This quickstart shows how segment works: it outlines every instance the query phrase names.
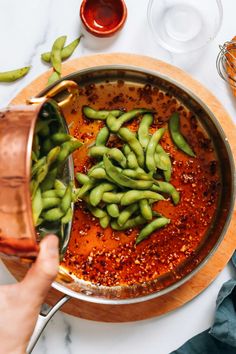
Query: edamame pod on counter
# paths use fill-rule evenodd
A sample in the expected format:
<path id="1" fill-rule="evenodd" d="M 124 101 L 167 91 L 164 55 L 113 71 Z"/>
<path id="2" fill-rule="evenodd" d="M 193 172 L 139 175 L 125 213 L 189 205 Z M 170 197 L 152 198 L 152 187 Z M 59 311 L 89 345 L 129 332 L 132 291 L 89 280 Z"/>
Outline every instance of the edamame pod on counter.
<path id="1" fill-rule="evenodd" d="M 73 53 L 79 44 L 82 37 L 83 37 L 82 35 L 70 43 L 62 49 L 60 55 L 61 53 L 61 59 L 62 61 L 68 59 Z M 41 55 L 41 59 L 46 62 L 49 63 L 51 62 L 51 52 L 46 52 L 42 54 Z"/>
<path id="2" fill-rule="evenodd" d="M 25 76 L 29 71 L 31 67 L 30 66 L 26 66 L 19 69 L 9 71 L 1 72 L 0 73 L 0 82 L 9 82 L 7 83 L 13 82 Z"/>
<path id="3" fill-rule="evenodd" d="M 61 51 L 64 46 L 67 36 L 61 36 L 56 39 L 53 44 L 51 54 L 51 63 L 56 72 L 60 75 L 61 73 Z"/>

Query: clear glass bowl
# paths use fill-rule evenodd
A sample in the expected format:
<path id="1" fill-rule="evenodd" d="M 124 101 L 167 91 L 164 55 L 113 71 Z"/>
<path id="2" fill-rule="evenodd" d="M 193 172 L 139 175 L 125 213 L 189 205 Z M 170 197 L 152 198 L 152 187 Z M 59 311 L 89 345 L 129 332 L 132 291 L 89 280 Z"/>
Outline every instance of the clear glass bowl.
<path id="1" fill-rule="evenodd" d="M 218 32 L 221 26 L 223 14 L 223 10 L 221 0 L 150 0 L 148 6 L 148 22 L 155 41 L 164 48 L 175 53 L 184 53 L 193 51 L 201 48 L 214 39 Z"/>

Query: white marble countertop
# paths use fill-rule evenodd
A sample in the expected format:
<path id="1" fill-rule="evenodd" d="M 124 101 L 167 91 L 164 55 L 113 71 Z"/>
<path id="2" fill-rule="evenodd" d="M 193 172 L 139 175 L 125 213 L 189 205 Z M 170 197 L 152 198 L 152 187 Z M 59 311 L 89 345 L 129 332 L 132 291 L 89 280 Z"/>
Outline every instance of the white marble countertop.
<path id="1" fill-rule="evenodd" d="M 186 340 L 210 326 L 213 319 L 216 296 L 223 282 L 229 279 L 232 275 L 232 270 L 229 264 L 211 285 L 199 296 L 181 308 L 164 316 L 134 323 L 116 324 L 110 324 L 88 321 L 66 315 L 58 312 L 48 325 L 34 350 L 34 354 L 46 354 L 50 353 L 65 354 L 85 353 L 90 354 L 145 354 L 166 354 L 177 348 Z M 0 107 L 4 107 L 22 88 L 48 68 L 40 61 L 40 54 L 50 48 L 53 41 L 58 35 L 67 34 L 70 41 L 76 38 L 81 31 L 79 15 L 80 0 L 59 1 L 55 0 L 0 0 L 0 41 L 1 45 L 0 66 L 1 71 L 28 65 L 33 65 L 30 73 L 20 81 L 13 84 L 0 84 Z M 89 54 L 107 52 L 130 52 L 140 54 L 144 54 L 167 61 L 183 68 L 213 92 L 224 105 L 231 115 L 235 117 L 235 102 L 227 86 L 218 76 L 215 66 L 215 61 L 218 50 L 218 44 L 223 43 L 236 35 L 235 19 L 236 5 L 235 0 L 228 0 L 223 2 L 224 14 L 222 27 L 215 40 L 203 51 L 190 56 L 186 59 L 172 55 L 156 45 L 151 38 L 148 28 L 146 15 L 148 0 L 126 0 L 128 11 L 128 20 L 120 35 L 114 39 L 100 40 L 86 35 L 72 57 L 77 57 Z M 2 264 L 0 264 L 0 284 L 13 282 L 14 280 Z"/>

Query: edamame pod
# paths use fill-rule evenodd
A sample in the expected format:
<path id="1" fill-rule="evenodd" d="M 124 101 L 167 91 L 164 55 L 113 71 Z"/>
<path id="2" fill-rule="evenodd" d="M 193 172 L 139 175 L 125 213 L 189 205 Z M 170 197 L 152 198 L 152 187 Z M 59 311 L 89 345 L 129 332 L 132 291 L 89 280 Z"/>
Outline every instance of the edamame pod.
<path id="1" fill-rule="evenodd" d="M 141 190 L 143 191 L 137 190 L 131 190 L 127 192 L 126 192 L 121 199 L 121 205 L 123 206 L 132 204 L 139 201 L 143 199 L 152 199 L 156 201 L 164 200 L 164 197 L 161 195 L 152 191 L 148 190 Z"/>
<path id="2" fill-rule="evenodd" d="M 56 71 L 53 71 L 51 75 L 49 76 L 47 84 L 49 86 L 53 84 L 61 78 L 60 74 Z"/>
<path id="3" fill-rule="evenodd" d="M 90 182 L 90 178 L 85 174 L 81 173 L 76 173 L 76 179 L 79 183 L 79 184 L 83 185 Z"/>
<path id="4" fill-rule="evenodd" d="M 131 151 L 131 150 L 128 144 L 124 144 L 122 150 L 125 156 L 128 157 L 128 156 Z"/>
<path id="5" fill-rule="evenodd" d="M 123 198 L 124 193 L 117 193 L 109 192 L 105 192 L 102 197 L 102 201 L 106 203 L 110 203 L 119 204 L 121 200 L 122 196 Z"/>
<path id="6" fill-rule="evenodd" d="M 48 190 L 52 188 L 53 188 L 55 181 L 55 180 L 57 176 L 58 170 L 59 169 L 55 168 L 51 170 L 47 173 L 47 174 L 44 180 L 43 181 L 40 185 L 40 186 L 42 190 L 43 191 Z"/>
<path id="7" fill-rule="evenodd" d="M 155 231 L 160 228 L 161 228 L 170 223 L 170 219 L 163 217 L 161 217 L 154 220 L 144 227 L 140 232 L 136 240 L 136 245 L 138 244 L 149 236 Z"/>
<path id="8" fill-rule="evenodd" d="M 43 199 L 46 198 L 62 198 L 64 196 L 65 192 L 65 190 L 63 189 L 50 189 L 52 190 L 47 190 L 42 193 L 42 197 Z"/>
<path id="9" fill-rule="evenodd" d="M 166 171 L 169 167 L 169 156 L 164 150 L 160 144 L 157 144 L 157 146 L 154 154 L 154 158 L 156 166 L 156 168 Z"/>
<path id="10" fill-rule="evenodd" d="M 160 192 L 170 194 L 174 204 L 176 205 L 178 204 L 180 199 L 180 195 L 179 193 L 173 185 L 167 182 L 161 181 L 156 181 L 156 182 L 151 188 L 151 190 Z"/>
<path id="11" fill-rule="evenodd" d="M 111 178 L 109 178 L 109 177 L 106 173 L 105 169 L 101 167 L 95 169 L 90 173 L 90 177 L 96 179 L 103 179 L 107 180 L 111 182 L 113 182 Z"/>
<path id="12" fill-rule="evenodd" d="M 54 188 L 57 190 L 64 190 L 65 192 L 66 187 L 64 183 L 58 179 L 56 179 L 54 184 Z"/>
<path id="13" fill-rule="evenodd" d="M 94 216 L 100 219 L 101 218 L 105 217 L 107 214 L 103 209 L 96 207 L 94 207 L 90 205 L 88 205 L 88 208 L 92 214 Z"/>
<path id="14" fill-rule="evenodd" d="M 50 209 L 54 207 L 59 206 L 59 205 L 61 201 L 61 199 L 57 197 L 49 197 L 47 198 L 43 198 L 42 201 L 43 210 L 48 209 Z"/>
<path id="15" fill-rule="evenodd" d="M 108 204 L 107 207 L 107 211 L 110 216 L 114 218 L 117 218 L 119 216 L 120 212 L 117 204 L 111 203 L 112 204 Z"/>
<path id="16" fill-rule="evenodd" d="M 51 63 L 56 72 L 60 75 L 61 73 L 61 51 L 63 48 L 67 37 L 65 36 L 59 36 L 54 42 L 52 47 L 51 56 Z"/>
<path id="17" fill-rule="evenodd" d="M 140 143 L 144 150 L 145 150 L 148 144 L 150 139 L 149 130 L 150 127 L 153 122 L 153 118 L 152 114 L 148 113 L 146 115 L 145 113 L 140 123 L 138 131 L 138 138 Z"/>
<path id="18" fill-rule="evenodd" d="M 41 192 L 40 188 L 38 188 L 35 193 L 35 195 L 32 201 L 32 206 L 33 220 L 35 225 L 36 225 L 39 217 L 43 209 L 43 204 L 42 199 Z"/>
<path id="19" fill-rule="evenodd" d="M 119 226 L 123 226 L 130 218 L 139 208 L 139 207 L 138 203 L 136 203 L 129 205 L 129 206 L 122 210 L 117 220 L 117 222 Z"/>
<path id="20" fill-rule="evenodd" d="M 55 161 L 56 161 L 57 158 L 59 154 L 61 149 L 60 148 L 59 146 L 54 147 L 56 148 L 51 149 L 47 155 L 47 158 L 46 158 L 48 166 L 49 166 Z"/>
<path id="21" fill-rule="evenodd" d="M 46 156 L 43 157 L 36 162 L 32 167 L 31 170 L 31 178 L 35 176 L 36 172 L 37 174 L 38 172 L 41 168 L 44 164 L 45 166 L 46 160 Z"/>
<path id="22" fill-rule="evenodd" d="M 142 216 L 147 220 L 152 220 L 153 214 L 152 215 L 152 210 L 147 199 L 143 199 L 139 201 L 140 211 Z"/>
<path id="23" fill-rule="evenodd" d="M 59 208 L 55 208 L 48 210 L 42 214 L 43 218 L 47 221 L 54 222 L 60 220 L 65 214 L 61 209 L 61 208 L 57 207 Z"/>
<path id="24" fill-rule="evenodd" d="M 110 191 L 115 189 L 117 187 L 113 184 L 104 182 L 104 183 L 99 184 L 97 187 L 93 188 L 93 189 L 90 193 L 90 198 L 89 196 L 90 204 L 93 206 L 97 206 L 100 202 L 102 199 L 103 193 L 106 192 Z"/>
<path id="25" fill-rule="evenodd" d="M 96 183 L 95 182 L 94 180 L 89 180 L 91 181 L 87 183 L 82 186 L 79 191 L 76 195 L 76 199 L 77 198 L 76 200 L 80 199 L 90 190 L 94 187 Z"/>
<path id="26" fill-rule="evenodd" d="M 64 162 L 68 157 L 71 153 L 72 153 L 82 145 L 83 145 L 81 142 L 75 139 L 68 141 L 67 141 L 62 144 L 61 147 L 60 153 L 58 155 L 56 162 L 60 164 L 64 163 Z"/>
<path id="27" fill-rule="evenodd" d="M 170 117 L 169 122 L 169 128 L 171 136 L 171 137 L 177 148 L 184 152 L 188 155 L 192 157 L 193 157 L 197 156 L 195 154 L 183 136 L 180 131 L 180 123 L 179 114 L 176 112 Z"/>
<path id="28" fill-rule="evenodd" d="M 66 189 L 65 193 L 61 201 L 60 206 L 61 210 L 65 213 L 67 212 L 71 205 L 72 201 L 72 189 L 71 182 Z"/>
<path id="29" fill-rule="evenodd" d="M 72 220 L 73 214 L 72 208 L 69 208 L 66 214 L 62 217 L 61 222 L 62 224 L 66 224 L 70 222 Z"/>
<path id="30" fill-rule="evenodd" d="M 139 166 L 143 168 L 144 166 L 145 159 L 144 158 L 144 153 L 142 147 L 137 139 L 135 134 L 131 132 L 128 128 L 120 128 L 118 134 L 122 140 L 126 142 L 134 153 L 135 153 Z"/>
<path id="31" fill-rule="evenodd" d="M 123 112 L 119 110 L 113 110 L 109 111 L 105 110 L 100 110 L 100 111 L 93 109 L 88 106 L 84 106 L 83 109 L 83 113 L 86 117 L 91 119 L 106 120 L 109 114 L 110 114 L 115 117 L 119 117 Z"/>
<path id="32" fill-rule="evenodd" d="M 139 215 L 133 218 L 128 220 L 124 225 L 120 226 L 117 222 L 118 221 L 113 220 L 111 223 L 112 230 L 113 229 L 119 231 L 130 229 L 134 228 L 138 226 L 146 223 L 146 219 Z"/>
<path id="33" fill-rule="evenodd" d="M 76 39 L 62 49 L 60 54 L 61 56 L 61 60 L 65 60 L 70 57 L 73 53 L 74 51 L 77 47 L 79 43 L 81 38 L 82 38 L 82 35 Z M 51 59 L 51 52 L 46 52 L 42 54 L 41 55 L 41 59 L 46 62 L 49 63 L 50 63 Z"/>
<path id="34" fill-rule="evenodd" d="M 107 119 L 106 123 L 110 131 L 114 132 L 112 133 L 117 133 L 124 123 L 127 122 L 143 113 L 151 112 L 151 110 L 147 109 L 134 109 L 134 110 L 124 113 L 117 119 L 111 113 L 107 118 Z"/>
<path id="35" fill-rule="evenodd" d="M 50 138 L 55 144 L 59 144 L 59 145 L 67 141 L 70 141 L 71 140 L 71 136 L 65 133 L 63 133 L 57 132 L 59 133 L 54 133 Z"/>
<path id="36" fill-rule="evenodd" d="M 157 145 L 159 141 L 162 137 L 165 131 L 165 129 L 164 128 L 160 128 L 153 134 L 147 146 L 146 151 L 146 165 L 149 171 L 151 172 L 155 172 L 156 168 L 156 165 L 155 158 L 154 158 Z"/>
<path id="37" fill-rule="evenodd" d="M 129 169 L 125 169 L 121 172 L 125 175 L 131 178 L 136 179 L 149 181 L 153 181 L 152 175 L 151 177 L 149 174 L 145 173 L 145 171 L 142 172 L 142 169 L 141 172 L 138 170 Z"/>
<path id="38" fill-rule="evenodd" d="M 147 189 L 151 187 L 153 183 L 152 181 L 136 180 L 130 178 L 121 173 L 117 167 L 113 165 L 107 156 L 104 156 L 103 160 L 105 169 L 107 174 L 114 182 L 120 186 L 124 187 L 140 189 Z"/>
<path id="39" fill-rule="evenodd" d="M 122 167 L 125 167 L 126 165 L 126 158 L 123 154 L 118 148 L 114 148 L 110 149 L 108 147 L 102 146 L 95 146 L 91 148 L 90 148 L 89 152 L 90 156 L 97 158 L 97 157 L 104 158 L 102 157 L 106 154 L 114 160 L 118 162 Z"/>
<path id="40" fill-rule="evenodd" d="M 0 72 L 0 82 L 13 82 L 25 76 L 29 71 L 31 67 L 30 66 L 26 66 L 28 67 L 25 67 L 18 69 L 4 72 Z"/>
<path id="41" fill-rule="evenodd" d="M 109 138 L 110 134 L 109 130 L 106 126 L 102 128 L 97 135 L 95 145 L 98 146 L 105 146 Z"/>
<path id="42" fill-rule="evenodd" d="M 99 220 L 100 222 L 100 226 L 105 229 L 106 228 L 109 226 L 110 220 L 111 219 L 109 215 L 107 215 L 105 216 Z"/>
<path id="43" fill-rule="evenodd" d="M 135 169 L 139 168 L 139 166 L 136 156 L 132 150 L 128 155 L 127 158 L 127 165 L 129 168 L 130 169 Z"/>

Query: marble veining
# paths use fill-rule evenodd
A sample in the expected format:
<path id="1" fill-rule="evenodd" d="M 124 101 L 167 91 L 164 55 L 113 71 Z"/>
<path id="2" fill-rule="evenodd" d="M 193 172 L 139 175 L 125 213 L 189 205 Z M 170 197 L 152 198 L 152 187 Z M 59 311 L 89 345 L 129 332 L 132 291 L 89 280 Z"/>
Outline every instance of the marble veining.
<path id="1" fill-rule="evenodd" d="M 94 354 L 145 354 L 167 354 L 182 344 L 187 339 L 210 326 L 214 316 L 215 300 L 222 283 L 230 278 L 230 266 L 227 266 L 210 286 L 198 297 L 180 309 L 161 317 L 134 323 L 117 324 L 93 322 L 74 317 L 58 312 L 47 326 L 33 352 L 35 354 L 75 354 L 79 353 Z M 1 44 L 0 71 L 8 70 L 30 64 L 32 68 L 29 74 L 21 80 L 13 84 L 0 84 L 0 107 L 5 107 L 18 92 L 49 67 L 40 60 L 41 53 L 49 50 L 55 38 L 60 35 L 67 34 L 69 42 L 77 37 L 83 31 L 79 18 L 79 9 L 81 0 L 69 0 L 65 1 L 51 0 L 20 0 L 0 0 L 0 38 Z M 210 89 L 225 105 L 232 117 L 235 117 L 235 103 L 225 83 L 218 77 L 215 67 L 215 60 L 218 50 L 218 44 L 230 39 L 236 34 L 236 30 L 233 25 L 236 8 L 235 0 L 224 2 L 224 16 L 222 28 L 215 40 L 203 51 L 186 56 L 174 56 L 155 44 L 148 29 L 146 15 L 148 0 L 126 0 L 128 11 L 128 18 L 124 29 L 115 37 L 108 39 L 97 39 L 86 33 L 72 57 L 107 52 L 128 52 L 152 56 L 175 64 L 187 71 Z M 0 263 L 0 284 L 15 282 L 4 266 Z"/>

